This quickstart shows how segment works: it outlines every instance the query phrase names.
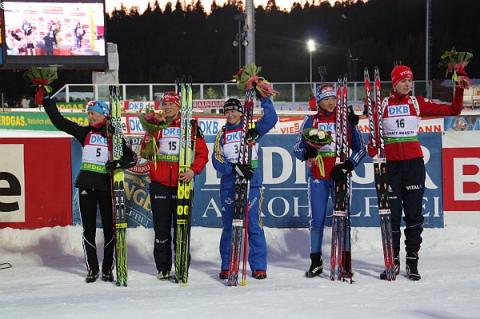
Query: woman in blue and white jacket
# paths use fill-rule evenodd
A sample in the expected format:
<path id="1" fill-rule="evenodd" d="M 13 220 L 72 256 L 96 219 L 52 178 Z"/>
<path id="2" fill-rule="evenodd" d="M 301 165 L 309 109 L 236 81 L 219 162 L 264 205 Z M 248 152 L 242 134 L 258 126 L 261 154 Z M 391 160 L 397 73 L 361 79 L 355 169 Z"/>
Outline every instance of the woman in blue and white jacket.
<path id="1" fill-rule="evenodd" d="M 213 167 L 221 174 L 221 184 L 220 193 L 222 209 L 222 219 L 223 229 L 220 244 L 221 266 L 220 279 L 227 279 L 228 273 L 232 231 L 232 222 L 234 210 L 235 181 L 238 174 L 250 180 L 249 202 L 250 200 L 248 232 L 249 251 L 248 260 L 254 279 L 264 279 L 267 275 L 267 247 L 261 219 L 259 202 L 261 198 L 262 176 L 261 171 L 257 169 L 259 156 L 259 141 L 266 133 L 272 129 L 277 122 L 278 118 L 272 102 L 269 98 L 263 97 L 260 102 L 265 114 L 255 124 L 255 128 L 250 130 L 248 135 L 256 141 L 255 146 L 252 151 L 252 164 L 238 164 L 239 150 L 242 134 L 244 108 L 238 99 L 228 99 L 224 105 L 224 112 L 227 122 L 217 135 L 212 156 Z"/>

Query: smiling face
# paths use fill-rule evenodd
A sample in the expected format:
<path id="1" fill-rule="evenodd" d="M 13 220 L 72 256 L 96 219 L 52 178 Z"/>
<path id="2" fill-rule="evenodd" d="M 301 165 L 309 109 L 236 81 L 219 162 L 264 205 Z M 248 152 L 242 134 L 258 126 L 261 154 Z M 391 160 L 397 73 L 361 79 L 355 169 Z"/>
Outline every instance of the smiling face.
<path id="1" fill-rule="evenodd" d="M 233 125 L 238 124 L 240 121 L 242 115 L 243 114 L 238 111 L 234 110 L 229 110 L 225 112 L 225 116 L 228 124 Z"/>
<path id="2" fill-rule="evenodd" d="M 104 125 L 106 122 L 106 117 L 103 115 L 95 111 L 91 110 L 90 109 L 87 113 L 87 118 L 90 126 L 97 127 Z"/>
<path id="3" fill-rule="evenodd" d="M 325 112 L 332 112 L 335 110 L 336 104 L 336 98 L 334 97 L 329 97 L 322 99 L 318 104 L 319 110 L 323 110 Z"/>
<path id="4" fill-rule="evenodd" d="M 408 95 L 412 88 L 413 82 L 411 78 L 404 78 L 397 83 L 394 88 L 394 92 L 402 96 L 407 95 Z"/>
<path id="5" fill-rule="evenodd" d="M 165 116 L 168 118 L 175 118 L 178 114 L 179 111 L 179 107 L 176 103 L 172 102 L 165 102 L 163 105 L 164 110 L 165 112 Z"/>

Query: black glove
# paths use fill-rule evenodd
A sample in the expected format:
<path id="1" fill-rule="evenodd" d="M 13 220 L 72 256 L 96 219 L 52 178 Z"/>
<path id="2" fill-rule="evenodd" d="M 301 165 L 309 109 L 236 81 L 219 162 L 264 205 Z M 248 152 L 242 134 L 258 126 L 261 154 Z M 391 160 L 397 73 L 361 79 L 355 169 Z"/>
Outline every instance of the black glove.
<path id="1" fill-rule="evenodd" d="M 135 163 L 134 162 L 130 162 L 126 157 L 123 157 L 118 160 L 110 160 L 106 162 L 105 166 L 108 171 L 112 172 L 117 169 L 123 169 L 128 168 L 134 166 Z"/>
<path id="2" fill-rule="evenodd" d="M 330 173 L 330 177 L 335 181 L 340 181 L 345 178 L 346 175 L 353 171 L 354 167 L 353 163 L 349 160 L 348 160 L 343 163 L 337 165 L 332 169 Z"/>
<path id="3" fill-rule="evenodd" d="M 314 158 L 318 155 L 318 151 L 314 148 L 310 146 L 305 147 L 304 156 L 305 159 Z"/>
<path id="4" fill-rule="evenodd" d="M 260 100 L 263 96 L 261 95 L 259 90 L 258 90 L 256 82 L 255 83 L 254 81 L 253 86 L 255 90 L 256 98 Z"/>
<path id="5" fill-rule="evenodd" d="M 348 121 L 350 124 L 355 126 L 358 125 L 359 121 L 359 116 L 355 114 L 354 113 L 352 106 L 349 106 L 348 109 Z"/>
<path id="6" fill-rule="evenodd" d="M 253 177 L 253 171 L 254 171 L 251 165 L 247 164 L 232 164 L 232 168 L 236 173 L 236 174 L 249 180 Z"/>
<path id="7" fill-rule="evenodd" d="M 259 135 L 255 128 L 250 128 L 252 129 L 249 129 L 245 137 L 245 141 L 248 143 L 251 140 L 256 140 L 256 139 Z"/>

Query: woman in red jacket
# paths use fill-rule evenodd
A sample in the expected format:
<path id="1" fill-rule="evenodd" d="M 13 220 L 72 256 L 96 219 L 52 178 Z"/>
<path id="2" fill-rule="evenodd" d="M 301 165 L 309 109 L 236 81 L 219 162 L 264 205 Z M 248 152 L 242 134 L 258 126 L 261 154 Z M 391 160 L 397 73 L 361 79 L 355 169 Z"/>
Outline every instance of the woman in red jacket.
<path id="1" fill-rule="evenodd" d="M 398 275 L 400 268 L 400 228 L 402 213 L 404 213 L 405 228 L 406 270 L 408 278 L 412 280 L 421 280 L 418 270 L 418 254 L 422 240 L 421 234 L 423 230 L 422 204 L 425 184 L 425 168 L 421 146 L 418 139 L 418 132 L 420 117 L 427 116 L 451 116 L 460 114 L 463 103 L 463 93 L 466 82 L 456 83 L 452 105 L 436 103 L 421 96 L 410 96 L 413 80 L 413 74 L 410 68 L 404 65 L 398 65 L 391 71 L 392 87 L 392 94 L 383 101 L 381 108 L 383 116 L 383 132 L 385 144 L 385 153 L 387 161 L 387 174 L 390 187 L 389 200 L 392 216 L 392 229 L 395 269 Z M 369 153 L 372 157 L 376 155 L 376 150 L 369 143 Z M 386 279 L 385 272 L 380 275 L 380 279 Z"/>
<path id="2" fill-rule="evenodd" d="M 154 138 L 157 143 L 158 154 L 156 164 L 150 161 L 150 196 L 153 222 L 155 235 L 154 248 L 154 257 L 156 266 L 158 273 L 158 279 L 163 280 L 169 280 L 172 263 L 172 238 L 171 234 L 172 218 L 175 219 L 177 204 L 177 185 L 179 179 L 188 182 L 196 175 L 200 174 L 208 161 L 208 149 L 202 134 L 199 129 L 196 140 L 194 153 L 195 157 L 189 170 L 179 175 L 179 161 L 180 115 L 179 111 L 180 105 L 180 98 L 178 94 L 174 92 L 166 92 L 163 97 L 161 102 L 169 127 L 156 132 Z M 151 141 L 152 137 L 149 133 L 146 133 L 143 141 L 142 148 Z"/>

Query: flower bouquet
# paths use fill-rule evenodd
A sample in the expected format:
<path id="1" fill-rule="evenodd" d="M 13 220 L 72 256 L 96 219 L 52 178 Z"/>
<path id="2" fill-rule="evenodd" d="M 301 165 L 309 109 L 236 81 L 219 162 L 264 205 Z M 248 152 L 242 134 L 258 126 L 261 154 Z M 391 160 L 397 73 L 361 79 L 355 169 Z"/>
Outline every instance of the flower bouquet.
<path id="1" fill-rule="evenodd" d="M 168 123 L 163 111 L 155 111 L 152 109 L 147 109 L 145 113 L 138 113 L 138 116 L 140 123 L 146 132 L 147 134 L 145 140 L 145 146 L 141 152 L 141 157 L 145 158 L 154 162 L 155 168 L 156 166 L 157 157 L 158 149 L 157 144 L 155 138 L 155 133 L 162 129 L 168 127 Z"/>
<path id="2" fill-rule="evenodd" d="M 332 135 L 330 131 L 325 132 L 325 131 L 313 128 L 308 128 L 304 130 L 302 134 L 304 139 L 308 145 L 318 150 L 319 149 L 323 146 L 326 145 L 330 144 L 333 140 Z"/>
<path id="3" fill-rule="evenodd" d="M 52 88 L 49 84 L 58 78 L 57 75 L 57 67 L 33 67 L 24 73 L 25 78 L 31 81 L 36 88 L 35 97 L 34 96 L 35 105 L 43 106 L 43 100 L 46 92 L 48 94 L 52 93 Z"/>
<path id="4" fill-rule="evenodd" d="M 462 86 L 466 88 L 470 87 L 470 80 L 467 75 L 465 68 L 468 64 L 473 56 L 473 54 L 469 52 L 457 52 L 453 47 L 451 51 L 446 51 L 441 55 L 441 59 L 440 66 L 441 67 L 446 69 L 446 76 L 452 73 L 452 80 L 458 83 Z"/>
<path id="5" fill-rule="evenodd" d="M 304 139 L 307 144 L 312 147 L 318 150 L 323 146 L 327 145 L 332 143 L 333 139 L 332 135 L 330 131 L 325 131 L 313 128 L 306 128 L 302 133 Z M 320 171 L 321 176 L 325 176 L 325 172 L 323 158 L 319 152 L 316 157 L 309 160 L 308 164 L 311 166 L 315 160 Z"/>
<path id="6" fill-rule="evenodd" d="M 258 67 L 254 64 L 249 64 L 239 70 L 233 77 L 237 81 L 237 86 L 240 90 L 245 91 L 250 90 L 255 87 L 258 94 L 264 97 L 274 96 L 278 94 L 278 91 L 274 90 L 269 82 L 265 78 L 258 75 L 262 68 Z"/>

